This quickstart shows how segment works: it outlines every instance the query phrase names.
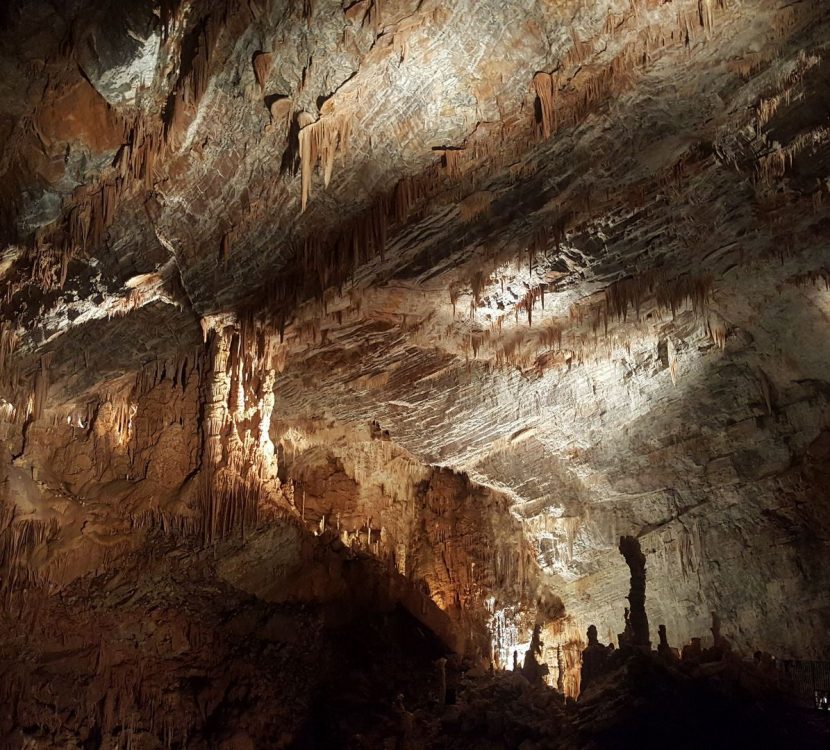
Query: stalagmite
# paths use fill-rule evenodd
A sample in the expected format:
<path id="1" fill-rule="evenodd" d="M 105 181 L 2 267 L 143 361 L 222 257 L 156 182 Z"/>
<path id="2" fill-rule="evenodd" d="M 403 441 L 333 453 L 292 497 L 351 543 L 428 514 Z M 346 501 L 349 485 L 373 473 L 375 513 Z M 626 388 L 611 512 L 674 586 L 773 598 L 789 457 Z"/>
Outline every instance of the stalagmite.
<path id="1" fill-rule="evenodd" d="M 582 652 L 582 662 L 580 676 L 580 690 L 584 690 L 607 670 L 609 658 L 613 652 L 613 647 L 599 643 L 596 626 L 592 624 L 587 628 L 587 646 Z"/>
<path id="2" fill-rule="evenodd" d="M 446 672 L 447 658 L 441 657 L 436 662 L 438 673 L 438 692 L 437 696 L 439 705 L 445 705 L 447 701 L 447 677 Z"/>
<path id="3" fill-rule="evenodd" d="M 666 626 L 662 624 L 658 627 L 659 641 L 657 651 L 658 655 L 664 660 L 670 662 L 675 662 L 680 658 L 677 649 L 671 647 L 668 642 L 666 630 Z"/>
<path id="4" fill-rule="evenodd" d="M 544 684 L 544 678 L 548 674 L 549 670 L 547 665 L 539 662 L 539 658 L 542 654 L 543 650 L 543 644 L 541 641 L 541 626 L 538 622 L 533 628 L 531 640 L 530 644 L 525 656 L 524 664 L 521 671 L 524 677 L 532 684 Z"/>
<path id="5" fill-rule="evenodd" d="M 645 609 L 646 572 L 645 557 L 641 550 L 639 539 L 629 536 L 621 536 L 618 549 L 625 559 L 630 571 L 630 587 L 628 597 L 630 608 L 629 618 L 626 623 L 625 639 L 621 639 L 620 645 L 638 649 L 651 650 L 648 621 Z"/>

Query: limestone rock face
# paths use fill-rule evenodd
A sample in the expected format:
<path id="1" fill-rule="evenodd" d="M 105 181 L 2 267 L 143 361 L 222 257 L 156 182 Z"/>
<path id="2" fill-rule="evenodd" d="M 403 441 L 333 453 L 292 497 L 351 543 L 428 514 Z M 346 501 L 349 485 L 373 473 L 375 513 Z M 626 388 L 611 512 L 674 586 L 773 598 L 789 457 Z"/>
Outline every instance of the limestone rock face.
<path id="1" fill-rule="evenodd" d="M 477 665 L 507 667 L 534 642 L 551 684 L 577 695 L 585 630 L 594 623 L 601 643 L 617 640 L 631 575 L 617 548 L 621 537 L 635 538 L 647 560 L 646 617 L 678 647 L 707 632 L 713 610 L 735 652 L 827 659 L 830 621 L 830 327 L 830 8 L 823 2 L 428 0 L 170 0 L 117 2 L 9 0 L 0 17 L 0 596 L 37 619 L 35 601 L 77 586 L 81 599 L 96 576 L 139 575 L 160 544 L 215 558 L 199 578 L 282 607 L 350 601 L 402 610 Z M 169 626 L 179 654 L 190 636 L 181 622 Z M 115 732 L 114 713 L 93 720 Z"/>

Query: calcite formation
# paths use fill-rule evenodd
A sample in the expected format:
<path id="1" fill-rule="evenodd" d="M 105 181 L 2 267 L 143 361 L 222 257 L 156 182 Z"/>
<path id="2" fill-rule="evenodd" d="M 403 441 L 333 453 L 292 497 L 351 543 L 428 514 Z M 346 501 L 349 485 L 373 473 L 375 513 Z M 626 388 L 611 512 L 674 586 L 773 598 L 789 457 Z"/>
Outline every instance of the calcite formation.
<path id="1" fill-rule="evenodd" d="M 686 685 L 677 653 L 733 669 L 743 654 L 799 661 L 828 659 L 830 488 L 830 131 L 827 121 L 830 7 L 817 0 L 617 0 L 542 2 L 503 0 L 105 0 L 8 0 L 0 10 L 0 619 L 3 695 L 0 734 L 14 746 L 196 747 L 450 745 L 472 725 L 493 738 L 586 747 L 596 738 L 553 690 L 576 699 L 588 664 L 588 708 L 611 685 L 605 644 L 634 646 L 636 666 L 660 684 Z M 507 720 L 498 711 L 503 694 L 522 705 Z M 391 673 L 397 675 L 390 695 L 376 695 Z M 652 633 L 659 633 L 659 662 L 650 657 Z M 355 704 L 339 679 L 353 679 Z M 623 675 L 621 695 L 638 694 Z"/>

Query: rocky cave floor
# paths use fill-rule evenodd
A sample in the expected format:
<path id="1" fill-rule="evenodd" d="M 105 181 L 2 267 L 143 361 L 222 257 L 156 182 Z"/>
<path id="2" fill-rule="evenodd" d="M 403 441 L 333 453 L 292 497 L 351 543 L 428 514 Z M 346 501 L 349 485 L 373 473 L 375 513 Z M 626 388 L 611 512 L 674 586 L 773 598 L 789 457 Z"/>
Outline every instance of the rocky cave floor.
<path id="1" fill-rule="evenodd" d="M 316 560 L 336 560 L 342 566 L 334 577 L 350 584 L 270 603 L 230 585 L 217 570 L 222 565 L 235 565 L 268 530 L 259 529 L 244 540 L 239 537 L 208 547 L 153 531 L 145 547 L 124 557 L 106 573 L 85 575 L 55 596 L 29 591 L 7 596 L 0 626 L 0 744 L 10 748 L 367 748 L 702 748 L 825 748 L 830 746 L 830 717 L 792 705 L 777 673 L 736 658 L 706 663 L 666 662 L 653 653 L 616 651 L 606 671 L 574 702 L 544 684 L 532 684 L 519 671 L 495 671 L 456 657 L 402 606 L 378 594 L 383 573 L 376 560 L 344 549 L 332 540 L 314 539 Z M 448 658 L 446 704 L 439 704 L 440 680 L 437 659 Z"/>

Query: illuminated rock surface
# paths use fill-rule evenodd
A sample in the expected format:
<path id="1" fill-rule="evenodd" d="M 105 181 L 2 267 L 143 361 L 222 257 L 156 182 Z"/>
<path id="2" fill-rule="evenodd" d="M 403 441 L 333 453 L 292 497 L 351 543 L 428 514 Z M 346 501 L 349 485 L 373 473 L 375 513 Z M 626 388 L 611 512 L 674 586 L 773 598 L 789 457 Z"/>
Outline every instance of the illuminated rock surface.
<path id="1" fill-rule="evenodd" d="M 661 686 L 689 709 L 678 725 L 724 701 L 736 726 L 758 723 L 748 704 L 768 689 L 726 659 L 707 677 L 640 654 L 592 684 L 577 707 L 565 706 L 551 689 L 578 696 L 586 629 L 594 623 L 600 643 L 617 642 L 632 575 L 619 551 L 621 537 L 634 537 L 646 559 L 646 611 L 652 644 L 661 625 L 676 648 L 708 634 L 714 611 L 736 659 L 761 651 L 786 659 L 830 660 L 830 345 L 830 8 L 818 0 L 431 1 L 427 0 L 120 0 L 9 0 L 0 11 L 0 440 L 0 577 L 3 698 L 0 734 L 12 747 L 138 747 L 403 746 L 589 747 L 640 734 L 644 747 L 669 741 L 637 724 Z M 523 664 L 535 626 L 550 689 L 520 685 L 518 675 L 475 676 L 482 663 L 500 670 Z M 434 706 L 441 657 L 458 706 Z"/>

